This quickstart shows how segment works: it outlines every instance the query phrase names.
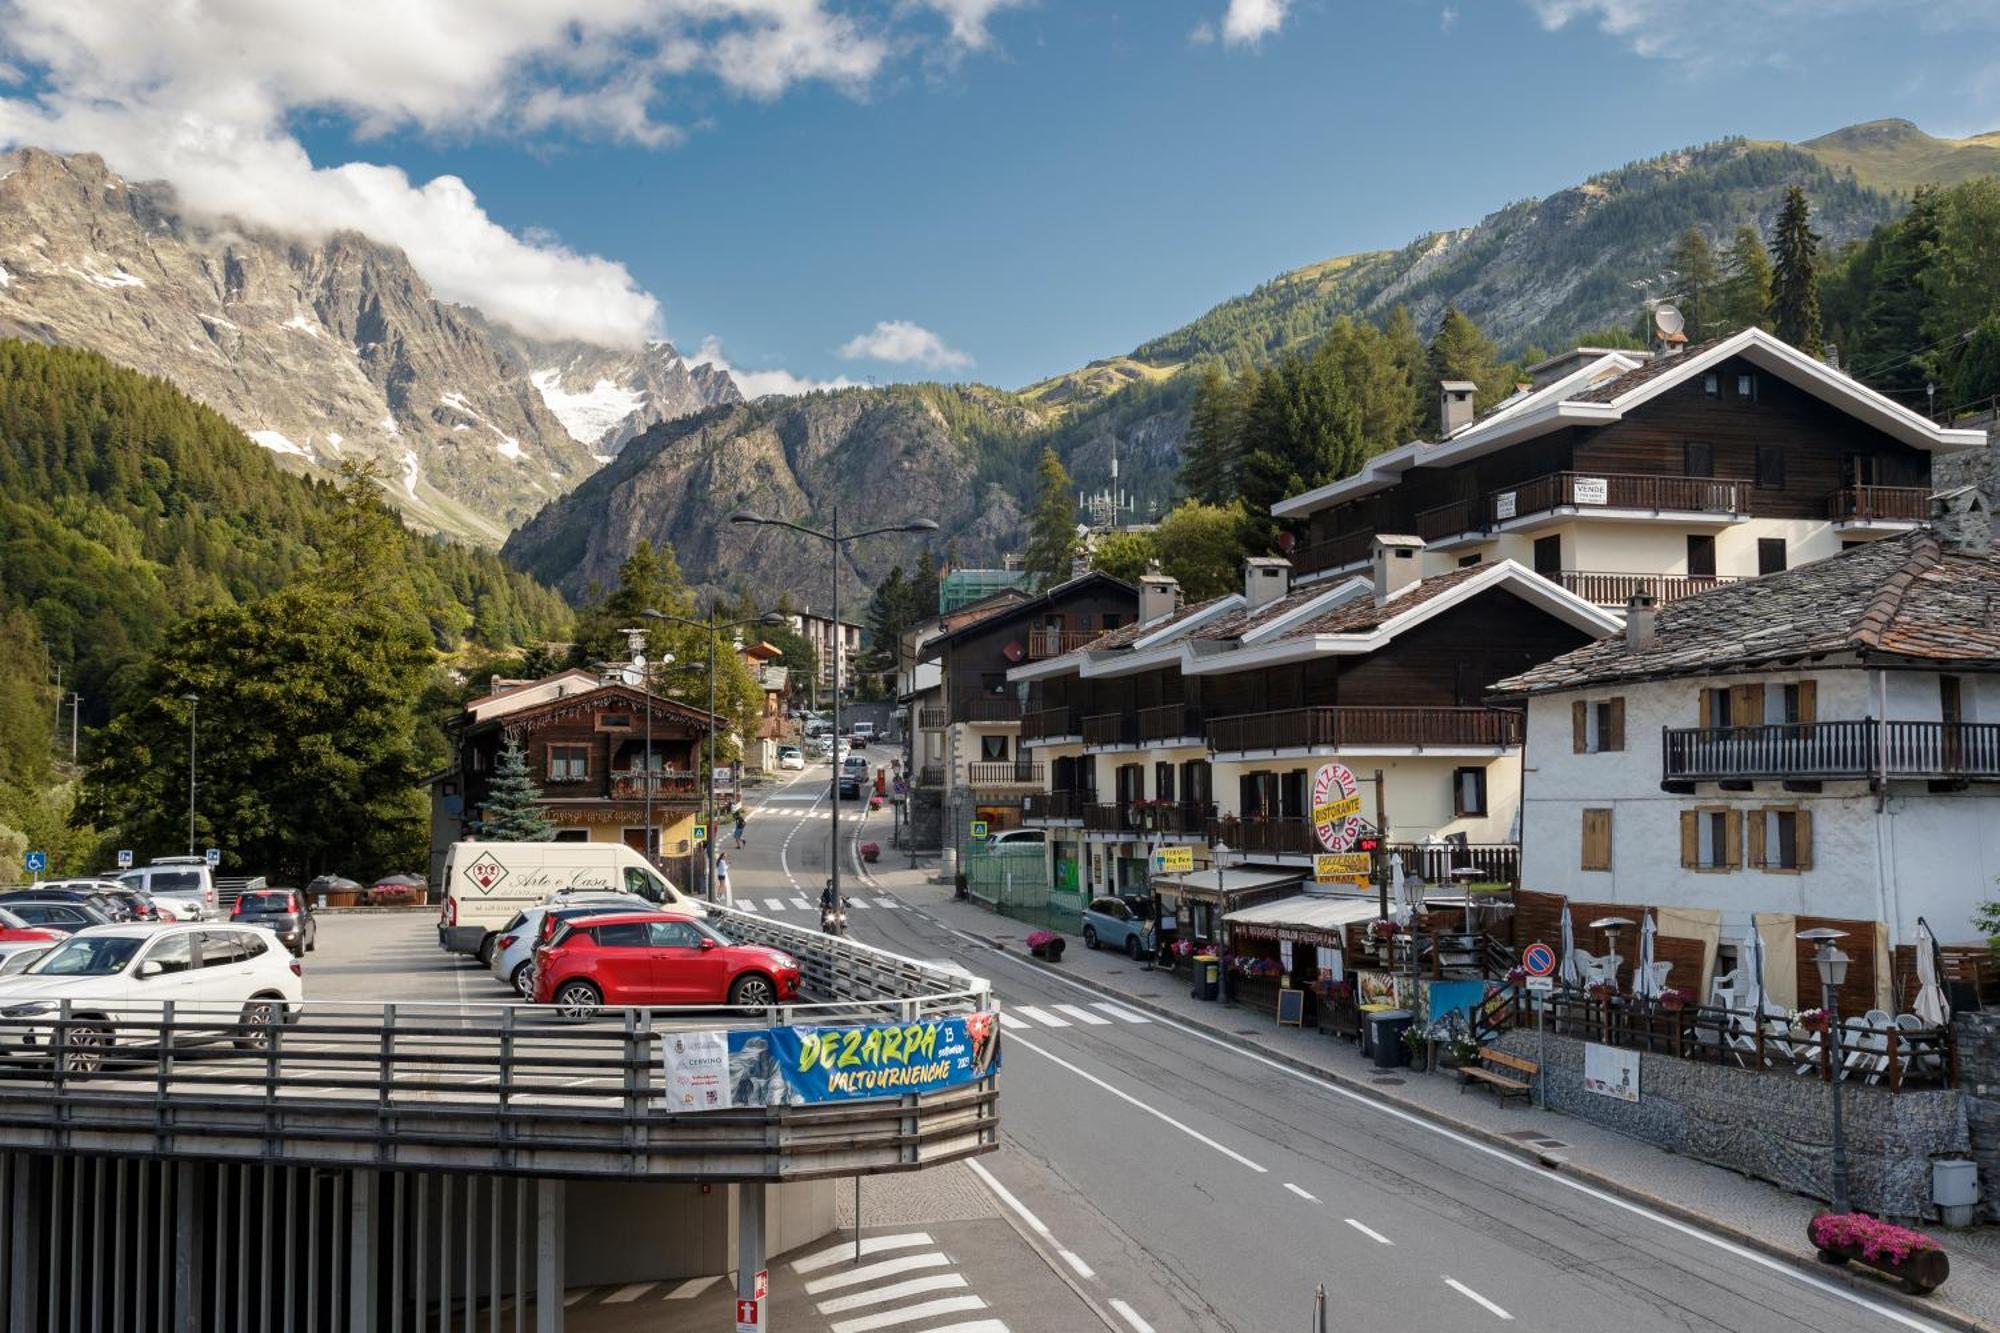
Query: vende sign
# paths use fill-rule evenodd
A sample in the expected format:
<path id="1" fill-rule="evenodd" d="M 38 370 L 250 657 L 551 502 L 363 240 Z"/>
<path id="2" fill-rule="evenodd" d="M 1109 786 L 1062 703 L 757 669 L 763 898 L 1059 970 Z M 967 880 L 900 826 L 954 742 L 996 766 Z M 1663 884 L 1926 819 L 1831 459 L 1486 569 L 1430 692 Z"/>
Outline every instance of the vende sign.
<path id="1" fill-rule="evenodd" d="M 1329 852 L 1344 852 L 1353 848 L 1361 829 L 1361 805 L 1356 777 L 1346 766 L 1331 762 L 1317 769 L 1312 791 L 1312 817 L 1318 842 Z"/>

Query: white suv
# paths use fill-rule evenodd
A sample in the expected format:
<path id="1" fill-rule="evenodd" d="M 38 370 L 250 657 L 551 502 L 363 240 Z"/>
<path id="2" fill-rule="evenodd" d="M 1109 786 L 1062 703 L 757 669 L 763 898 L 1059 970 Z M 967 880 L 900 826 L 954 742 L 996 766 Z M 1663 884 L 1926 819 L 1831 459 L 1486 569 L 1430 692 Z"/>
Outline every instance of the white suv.
<path id="1" fill-rule="evenodd" d="M 240 1049 L 260 1050 L 268 1047 L 272 1025 L 289 1020 L 303 997 L 302 966 L 270 931 L 259 927 L 124 924 L 88 927 L 55 946 L 24 974 L 0 977 L 0 1051 L 15 1057 L 44 1058 L 57 1044 L 56 1024 L 63 1001 L 70 1001 L 73 1023 L 62 1036 L 62 1067 L 69 1072 L 92 1072 L 102 1067 L 106 1047 L 122 1043 L 157 1047 L 158 1033 L 146 1026 L 159 1022 L 166 1002 L 176 1003 L 175 1041 L 234 1041 Z"/>
<path id="2" fill-rule="evenodd" d="M 217 914 L 218 904 L 212 873 L 203 857 L 169 857 L 153 861 L 148 866 L 121 874 L 118 879 L 125 887 L 138 890 L 154 898 L 165 898 L 177 916 L 183 920 L 200 920 Z"/>

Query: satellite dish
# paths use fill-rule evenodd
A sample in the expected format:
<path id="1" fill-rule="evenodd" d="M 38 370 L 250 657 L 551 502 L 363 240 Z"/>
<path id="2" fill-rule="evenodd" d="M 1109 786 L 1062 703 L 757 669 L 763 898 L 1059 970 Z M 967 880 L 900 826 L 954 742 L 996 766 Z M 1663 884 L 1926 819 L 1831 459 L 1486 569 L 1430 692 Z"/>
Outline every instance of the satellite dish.
<path id="1" fill-rule="evenodd" d="M 1684 316 L 1678 308 L 1670 304 L 1662 304 L 1656 307 L 1654 314 L 1655 324 L 1660 333 L 1669 337 L 1682 333 L 1685 326 Z"/>
<path id="2" fill-rule="evenodd" d="M 1288 556 L 1293 553 L 1297 540 L 1294 534 L 1290 532 L 1281 532 L 1277 538 L 1277 545 L 1280 551 Z"/>
<path id="3" fill-rule="evenodd" d="M 1023 660 L 1026 654 L 1024 649 L 1018 641 L 1010 641 L 1002 648 L 1002 654 L 1008 661 L 1017 663 Z"/>

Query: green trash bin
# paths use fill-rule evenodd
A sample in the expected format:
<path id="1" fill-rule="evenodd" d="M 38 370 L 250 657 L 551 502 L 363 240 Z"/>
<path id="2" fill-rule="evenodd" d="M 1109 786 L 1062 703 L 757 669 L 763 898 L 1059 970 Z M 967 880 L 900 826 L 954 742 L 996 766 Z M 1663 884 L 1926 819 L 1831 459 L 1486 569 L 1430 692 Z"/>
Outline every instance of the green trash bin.
<path id="1" fill-rule="evenodd" d="M 1220 998 L 1221 986 L 1221 968 L 1219 956 L 1213 955 L 1196 955 L 1193 959 L 1194 983 L 1191 993 L 1193 998 L 1206 1001 L 1216 1001 Z"/>

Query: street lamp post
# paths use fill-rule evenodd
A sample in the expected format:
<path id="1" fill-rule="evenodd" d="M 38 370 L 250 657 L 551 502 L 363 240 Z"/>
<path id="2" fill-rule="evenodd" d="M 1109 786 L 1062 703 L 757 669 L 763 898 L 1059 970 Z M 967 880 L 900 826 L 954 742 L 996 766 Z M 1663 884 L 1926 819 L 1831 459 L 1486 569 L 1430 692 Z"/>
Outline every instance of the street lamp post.
<path id="1" fill-rule="evenodd" d="M 191 692 L 181 696 L 189 705 L 189 759 L 188 854 L 191 858 L 195 854 L 196 772 L 196 716 L 198 705 L 198 695 Z"/>
<path id="2" fill-rule="evenodd" d="M 1817 946 L 1815 960 L 1822 987 L 1822 1012 L 1826 1036 L 1831 1098 L 1831 1206 L 1837 1215 L 1852 1211 L 1849 1195 L 1849 1175 L 1844 1134 L 1839 1023 L 1836 1001 L 1837 990 L 1844 984 L 1850 959 L 1832 943 L 1846 934 L 1830 927 L 1798 932 L 1798 939 L 1812 942 Z"/>
<path id="3" fill-rule="evenodd" d="M 641 612 L 643 618 L 657 621 L 679 623 L 706 630 L 708 637 L 707 671 L 708 679 L 708 712 L 710 720 L 707 731 L 705 793 L 707 833 L 705 849 L 707 871 L 704 894 L 712 900 L 715 894 L 716 842 L 715 755 L 717 666 L 717 638 L 720 631 L 750 625 L 776 626 L 785 623 L 783 617 L 774 612 L 757 617 L 723 624 L 717 624 L 715 607 L 712 601 L 706 621 L 670 615 L 651 608 Z M 647 764 L 649 838 L 651 826 L 650 796 L 653 783 L 649 728 Z M 650 719 L 651 697 L 648 689 L 648 711 Z"/>
<path id="4" fill-rule="evenodd" d="M 839 751 L 842 652 L 840 638 L 840 563 L 843 545 L 870 536 L 891 533 L 935 532 L 939 526 L 934 520 L 920 519 L 884 525 L 855 532 L 843 532 L 840 527 L 839 506 L 835 504 L 830 507 L 830 528 L 822 530 L 742 509 L 731 516 L 731 523 L 780 527 L 828 543 L 833 557 L 832 578 L 833 673 L 832 692 L 832 719 L 836 765 L 832 783 L 830 811 L 830 884 L 835 904 L 840 903 L 839 802 L 840 774 L 837 759 Z"/>

